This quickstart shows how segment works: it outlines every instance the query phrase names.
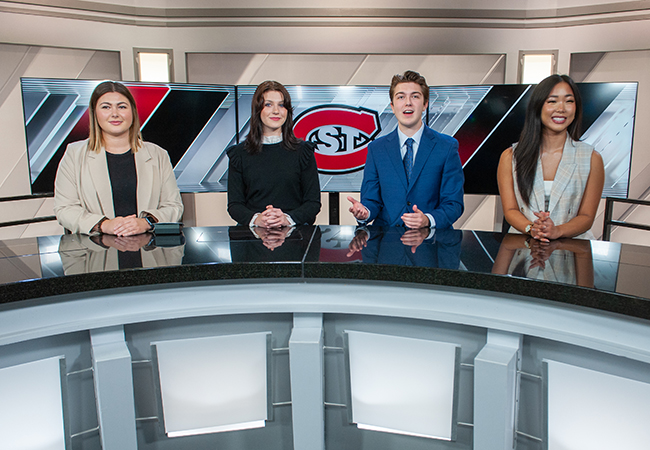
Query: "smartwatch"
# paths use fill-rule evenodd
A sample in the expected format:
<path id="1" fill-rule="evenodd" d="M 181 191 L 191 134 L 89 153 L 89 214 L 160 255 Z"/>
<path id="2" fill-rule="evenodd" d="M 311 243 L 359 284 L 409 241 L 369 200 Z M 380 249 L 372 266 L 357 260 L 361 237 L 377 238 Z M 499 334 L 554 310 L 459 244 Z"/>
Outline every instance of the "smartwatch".
<path id="1" fill-rule="evenodd" d="M 155 223 L 151 218 L 150 216 L 145 216 L 144 218 L 147 222 L 149 225 L 151 229 L 150 231 L 153 231 L 155 227 Z"/>

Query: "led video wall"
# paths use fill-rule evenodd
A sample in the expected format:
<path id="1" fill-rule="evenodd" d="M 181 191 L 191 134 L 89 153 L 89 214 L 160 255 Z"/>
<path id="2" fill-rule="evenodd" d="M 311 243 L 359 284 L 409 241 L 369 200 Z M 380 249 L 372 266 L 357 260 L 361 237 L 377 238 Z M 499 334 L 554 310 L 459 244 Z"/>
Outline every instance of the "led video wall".
<path id="1" fill-rule="evenodd" d="M 255 86 L 239 86 L 125 82 L 135 97 L 141 119 L 143 139 L 158 144 L 169 152 L 179 187 L 182 192 L 227 191 L 228 167 L 227 148 L 243 140 L 248 133 L 251 104 Z M 391 132 L 397 127 L 397 121 L 391 110 L 387 86 L 287 86 L 294 108 L 294 131 L 298 137 L 315 143 L 322 191 L 359 191 L 361 185 L 368 143 Z M 465 192 L 469 194 L 497 194 L 496 170 L 501 152 L 517 141 L 523 124 L 526 106 L 533 89 L 532 85 L 431 86 L 429 107 L 425 119 L 433 130 L 454 136 L 459 142 L 459 151 L 465 176 Z M 52 192 L 57 167 L 67 145 L 88 136 L 88 104 L 91 93 L 100 81 L 21 78 L 27 145 L 33 194 Z M 604 196 L 627 197 L 638 83 L 578 83 L 584 102 L 582 140 L 594 146 L 603 156 L 606 172 Z"/>

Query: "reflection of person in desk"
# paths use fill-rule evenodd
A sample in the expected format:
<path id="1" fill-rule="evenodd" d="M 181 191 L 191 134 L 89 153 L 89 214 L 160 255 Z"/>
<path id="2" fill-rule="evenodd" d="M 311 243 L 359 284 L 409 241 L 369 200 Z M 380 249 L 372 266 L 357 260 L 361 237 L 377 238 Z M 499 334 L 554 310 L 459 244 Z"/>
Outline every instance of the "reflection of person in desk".
<path id="1" fill-rule="evenodd" d="M 531 238 L 530 236 L 517 234 L 508 234 L 503 239 L 493 266 L 492 273 L 509 275 L 557 282 L 587 287 L 594 287 L 594 276 L 591 244 L 588 240 L 574 239 L 562 239 L 545 242 Z"/>
<path id="2" fill-rule="evenodd" d="M 462 235 L 462 231 L 449 228 L 443 229 L 436 229 L 431 239 L 424 239 L 429 237 L 429 230 L 409 230 L 402 227 L 388 228 L 370 227 L 366 228 L 359 228 L 355 236 L 349 245 L 348 258 L 357 251 L 361 251 L 363 262 L 367 263 L 442 268 L 458 270 L 460 263 L 460 258 Z"/>
<path id="3" fill-rule="evenodd" d="M 514 230 L 544 241 L 574 237 L 593 240 L 592 227 L 604 186 L 604 168 L 602 158 L 591 146 L 579 141 L 582 115 L 582 105 L 579 91 L 572 79 L 565 75 L 552 75 L 539 83 L 532 93 L 527 109 L 525 123 L 518 143 L 502 153 L 497 172 L 497 178 L 505 219 Z"/>
<path id="4" fill-rule="evenodd" d="M 148 268 L 181 265 L 184 254 L 184 246 L 181 242 L 181 235 L 177 236 L 180 244 L 172 247 L 155 247 L 151 234 L 143 234 L 125 237 L 114 236 L 105 234 L 92 236 L 76 234 L 69 234 L 61 237 L 59 251 L 65 275 L 116 270 L 131 268 Z"/>
<path id="5" fill-rule="evenodd" d="M 303 260 L 316 262 L 319 258 L 321 233 L 319 227 L 304 225 L 299 226 L 268 229 L 259 227 L 252 228 L 241 226 L 229 227 L 230 247 L 232 262 L 299 262 Z"/>
<path id="6" fill-rule="evenodd" d="M 96 234 L 101 233 L 122 236 L 132 236 L 150 231 L 156 222 L 176 222 L 180 220 L 183 212 L 181 197 L 167 152 L 155 144 L 143 142 L 140 132 L 140 123 L 134 98 L 126 87 L 119 83 L 109 81 L 98 84 L 91 96 L 89 109 L 90 123 L 89 139 L 69 144 L 58 168 L 55 183 L 54 211 L 60 224 L 66 229 L 74 233 Z"/>
<path id="7" fill-rule="evenodd" d="M 361 191 L 361 201 L 348 197 L 352 205 L 349 210 L 358 221 L 379 226 L 404 226 L 414 229 L 429 227 L 449 228 L 461 215 L 464 209 L 463 196 L 464 177 L 458 150 L 459 143 L 452 137 L 436 132 L 423 123 L 422 116 L 428 105 L 429 88 L 424 77 L 414 71 L 407 71 L 402 75 L 395 75 L 391 81 L 390 94 L 391 108 L 398 122 L 397 130 L 369 144 Z"/>

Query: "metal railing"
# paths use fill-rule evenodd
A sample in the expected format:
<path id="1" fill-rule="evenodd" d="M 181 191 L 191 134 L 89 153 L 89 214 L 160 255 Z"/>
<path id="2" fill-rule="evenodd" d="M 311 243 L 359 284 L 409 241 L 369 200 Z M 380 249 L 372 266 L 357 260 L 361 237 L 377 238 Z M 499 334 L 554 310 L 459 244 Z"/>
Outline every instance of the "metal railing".
<path id="1" fill-rule="evenodd" d="M 612 228 L 614 226 L 637 229 L 648 231 L 650 231 L 650 225 L 627 222 L 619 220 L 612 220 L 614 203 L 624 203 L 639 206 L 650 206 L 650 201 L 615 197 L 606 197 L 605 214 L 603 232 L 603 241 L 610 241 Z"/>

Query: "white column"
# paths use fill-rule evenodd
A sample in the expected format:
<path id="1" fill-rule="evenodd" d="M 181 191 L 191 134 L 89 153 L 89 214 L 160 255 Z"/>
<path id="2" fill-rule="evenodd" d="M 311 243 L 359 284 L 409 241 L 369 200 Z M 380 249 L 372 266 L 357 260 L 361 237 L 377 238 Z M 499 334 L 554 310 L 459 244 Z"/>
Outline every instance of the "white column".
<path id="1" fill-rule="evenodd" d="M 122 325 L 121 326 L 90 330 L 95 390 L 100 436 L 103 450 L 137 450 L 137 443 L 132 368 L 131 356 L 126 344 Z"/>
<path id="2" fill-rule="evenodd" d="M 516 405 L 518 396 L 517 373 L 519 365 L 519 353 L 522 343 L 522 336 L 518 334 L 488 330 L 487 343 L 475 358 L 474 365 L 474 450 L 512 450 L 514 443 Z"/>
<path id="3" fill-rule="evenodd" d="M 324 386 L 322 314 L 294 314 L 294 321 L 292 333 L 289 342 L 291 392 L 292 404 L 293 432 L 294 450 L 324 450 Z"/>

